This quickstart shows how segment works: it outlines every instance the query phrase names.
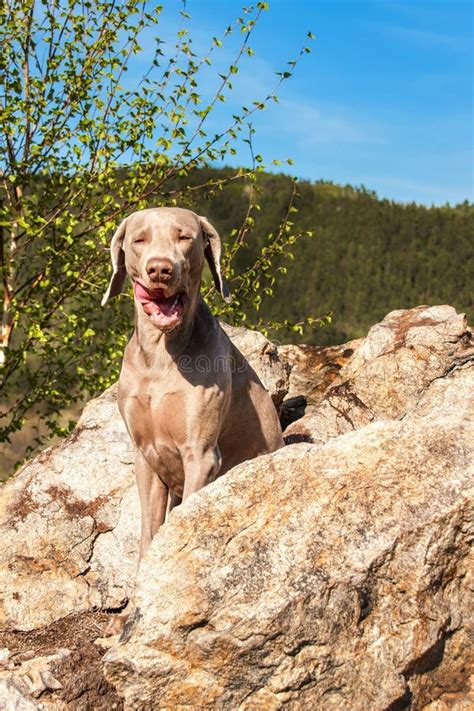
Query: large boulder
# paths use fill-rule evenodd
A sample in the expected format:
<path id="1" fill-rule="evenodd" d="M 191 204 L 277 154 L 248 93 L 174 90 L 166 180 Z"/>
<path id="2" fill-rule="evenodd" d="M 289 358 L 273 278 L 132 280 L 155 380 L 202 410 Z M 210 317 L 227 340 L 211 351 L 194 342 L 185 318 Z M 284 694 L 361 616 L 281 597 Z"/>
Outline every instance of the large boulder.
<path id="1" fill-rule="evenodd" d="M 313 375 L 318 383 L 322 373 L 330 383 L 326 389 L 317 391 L 317 396 L 312 398 L 303 418 L 290 425 L 285 432 L 286 441 L 290 443 L 300 441 L 323 443 L 329 439 L 357 429 L 373 421 L 402 418 L 415 406 L 419 398 L 432 381 L 442 377 L 474 355 L 474 344 L 464 314 L 458 314 L 452 307 L 446 305 L 430 307 L 426 306 L 391 312 L 382 321 L 371 328 L 366 338 L 335 350 L 328 359 L 331 367 L 320 368 L 326 359 L 304 358 L 304 347 L 293 346 L 290 354 L 294 365 L 291 377 L 291 394 L 303 394 L 300 389 Z"/>
<path id="2" fill-rule="evenodd" d="M 134 585 L 138 554 L 140 511 L 138 496 L 133 474 L 134 450 L 117 407 L 117 385 L 87 405 L 72 435 L 55 446 L 51 447 L 29 462 L 0 491 L 0 628 L 28 630 L 48 624 L 69 614 L 96 608 L 113 610 L 123 606 Z M 278 407 L 288 389 L 288 367 L 278 356 L 275 346 L 260 333 L 227 327 L 230 336 L 254 368 Z"/>
<path id="3" fill-rule="evenodd" d="M 72 435 L 26 464 L 17 475 L 6 483 L 0 491 L 0 509 L 2 521 L 0 529 L 0 627 L 24 630 L 36 628 L 72 613 L 96 607 L 115 608 L 120 606 L 129 593 L 133 584 L 138 546 L 140 509 L 133 473 L 134 451 L 117 408 L 115 386 L 87 405 Z"/>
<path id="4" fill-rule="evenodd" d="M 353 709 L 418 709 L 444 695 L 462 696 L 467 704 L 472 658 L 473 561 L 469 557 L 473 533 L 472 506 L 474 463 L 474 369 L 472 360 L 428 381 L 408 413 L 400 419 L 373 422 L 360 429 L 329 440 L 324 446 L 300 443 L 241 465 L 176 509 L 154 540 L 144 561 L 134 599 L 136 608 L 119 642 L 105 656 L 105 674 L 124 699 L 126 709 Z"/>

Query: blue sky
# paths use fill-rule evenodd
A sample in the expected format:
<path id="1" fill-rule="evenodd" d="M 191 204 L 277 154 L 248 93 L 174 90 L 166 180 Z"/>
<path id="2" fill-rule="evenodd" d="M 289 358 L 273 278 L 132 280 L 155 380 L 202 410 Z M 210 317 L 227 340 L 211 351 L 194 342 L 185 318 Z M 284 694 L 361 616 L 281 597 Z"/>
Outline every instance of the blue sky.
<path id="1" fill-rule="evenodd" d="M 316 35 L 311 54 L 304 57 L 292 77 L 279 91 L 280 103 L 257 115 L 255 122 L 254 150 L 263 155 L 266 165 L 274 158 L 293 157 L 294 165 L 287 170 L 301 178 L 364 186 L 382 197 L 426 204 L 442 204 L 473 200 L 473 8 L 470 0 L 270 0 L 270 9 L 262 15 L 250 44 L 256 55 L 244 61 L 228 103 L 212 118 L 217 131 L 236 106 L 262 97 L 272 88 L 276 72 L 297 55 L 309 29 Z M 191 16 L 189 31 L 197 50 L 206 47 L 211 36 L 218 35 L 239 13 L 242 4 L 233 0 L 188 0 L 186 9 Z M 164 38 L 177 29 L 180 2 L 167 0 L 161 25 Z M 213 87 L 214 72 L 228 64 L 239 37 L 231 39 L 200 88 L 205 92 Z M 249 164 L 249 149 L 243 142 L 234 163 Z"/>

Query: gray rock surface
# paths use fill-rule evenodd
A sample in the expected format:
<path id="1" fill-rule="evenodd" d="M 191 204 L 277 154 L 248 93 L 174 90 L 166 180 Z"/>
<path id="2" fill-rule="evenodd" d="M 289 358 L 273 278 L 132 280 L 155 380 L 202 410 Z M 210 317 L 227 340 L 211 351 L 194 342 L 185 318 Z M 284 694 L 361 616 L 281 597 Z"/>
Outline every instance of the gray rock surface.
<path id="1" fill-rule="evenodd" d="M 467 695 L 473 654 L 467 638 L 472 631 L 472 509 L 474 446 L 474 367 L 471 362 L 431 381 L 405 418 L 373 422 L 358 430 L 329 440 L 325 445 L 298 444 L 241 465 L 193 497 L 173 514 L 155 539 L 144 562 L 134 600 L 137 608 L 120 641 L 106 653 L 105 674 L 124 698 L 126 709 L 210 708 L 215 709 L 372 709 L 419 708 L 446 693 Z"/>
<path id="2" fill-rule="evenodd" d="M 344 364 L 344 355 L 340 360 L 340 368 L 327 389 L 310 402 L 304 417 L 289 426 L 285 433 L 286 442 L 307 441 L 324 444 L 329 439 L 360 428 L 373 421 L 402 418 L 413 408 L 429 384 L 473 357 L 474 345 L 464 314 L 458 314 L 451 306 L 422 307 L 391 312 L 382 321 L 371 328 L 366 338 L 348 345 L 346 352 L 349 356 Z M 304 360 L 304 350 L 296 365 L 296 372 L 292 374 L 292 392 L 295 381 L 310 378 L 313 370 Z M 297 347 L 293 346 L 292 357 L 294 361 Z"/>
<path id="3" fill-rule="evenodd" d="M 22 690 L 10 679 L 0 679 L 0 711 L 40 711 L 41 707 L 38 701 Z"/>

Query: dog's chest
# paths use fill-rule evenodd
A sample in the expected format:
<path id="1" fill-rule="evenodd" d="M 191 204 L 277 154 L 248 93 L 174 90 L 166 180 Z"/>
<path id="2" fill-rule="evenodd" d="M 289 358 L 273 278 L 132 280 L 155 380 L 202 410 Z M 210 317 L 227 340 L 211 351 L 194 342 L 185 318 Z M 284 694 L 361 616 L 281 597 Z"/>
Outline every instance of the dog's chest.
<path id="1" fill-rule="evenodd" d="M 135 443 L 140 449 L 152 447 L 179 447 L 186 439 L 187 424 L 188 419 L 186 395 L 181 388 L 168 386 L 165 381 L 145 380 L 140 383 L 140 387 L 121 389 L 119 396 L 119 407 L 131 436 Z"/>
<path id="2" fill-rule="evenodd" d="M 181 495 L 184 478 L 183 464 L 180 449 L 186 438 L 186 402 L 182 392 L 158 387 L 154 383 L 149 387 L 142 384 L 140 388 L 120 393 L 119 406 L 122 416 L 132 439 L 151 467 L 172 490 Z"/>
<path id="3" fill-rule="evenodd" d="M 220 373 L 211 378 L 207 372 L 192 373 L 163 368 L 146 371 L 138 368 L 129 357 L 124 363 L 119 383 L 118 405 L 132 439 L 150 466 L 171 489 L 180 495 L 184 479 L 184 461 L 190 450 L 197 451 L 208 446 L 215 446 L 222 428 L 222 420 L 228 407 L 229 391 L 221 381 L 229 375 Z"/>

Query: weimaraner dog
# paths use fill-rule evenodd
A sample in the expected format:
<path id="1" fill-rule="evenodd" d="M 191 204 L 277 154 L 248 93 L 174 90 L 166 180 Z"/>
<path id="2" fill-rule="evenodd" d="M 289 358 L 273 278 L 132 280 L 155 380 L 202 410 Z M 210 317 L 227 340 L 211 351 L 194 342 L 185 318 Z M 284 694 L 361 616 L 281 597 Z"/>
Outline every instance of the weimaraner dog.
<path id="1" fill-rule="evenodd" d="M 118 392 L 118 406 L 137 450 L 135 470 L 141 504 L 140 560 L 169 510 L 238 463 L 282 447 L 284 443 L 277 413 L 269 395 L 244 357 L 228 338 L 200 295 L 201 276 L 206 258 L 216 286 L 224 299 L 228 299 L 228 291 L 220 270 L 221 241 L 216 229 L 204 218 L 187 209 L 162 207 L 143 210 L 132 214 L 121 223 L 113 237 L 111 247 L 113 274 L 102 304 L 121 292 L 127 273 L 133 282 L 135 313 L 135 330 L 125 350 Z"/>

